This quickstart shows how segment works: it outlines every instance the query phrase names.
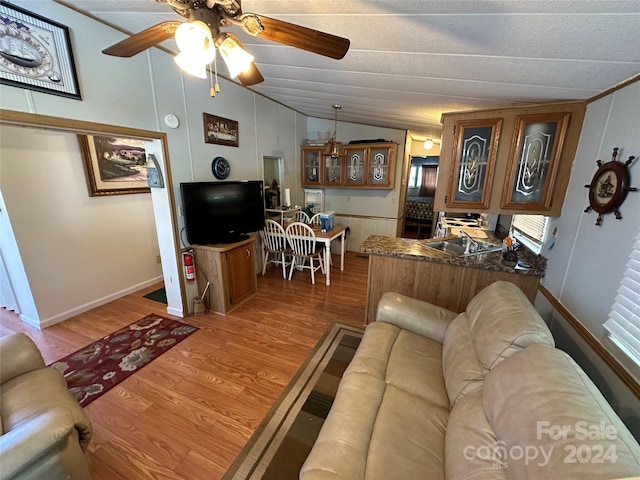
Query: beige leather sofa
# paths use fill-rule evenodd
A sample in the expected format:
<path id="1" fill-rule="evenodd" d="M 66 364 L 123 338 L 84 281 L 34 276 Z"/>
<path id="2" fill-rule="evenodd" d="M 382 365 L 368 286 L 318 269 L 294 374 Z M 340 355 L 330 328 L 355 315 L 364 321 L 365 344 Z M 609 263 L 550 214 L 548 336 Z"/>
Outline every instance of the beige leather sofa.
<path id="1" fill-rule="evenodd" d="M 301 480 L 412 479 L 608 479 L 640 475 L 640 446 L 591 381 L 570 357 L 556 348 L 550 331 L 521 291 L 512 283 L 496 282 L 478 293 L 461 314 L 397 294 L 386 293 L 380 302 L 376 321 L 368 326 L 355 356 L 341 380 L 335 401 L 316 442 L 300 473 Z"/>
<path id="2" fill-rule="evenodd" d="M 58 371 L 46 367 L 38 348 L 27 335 L 20 333 L 0 338 L 0 478 L 22 480 L 90 479 L 89 467 L 84 453 L 90 441 L 92 430 L 90 420 L 69 391 L 62 376 Z"/>

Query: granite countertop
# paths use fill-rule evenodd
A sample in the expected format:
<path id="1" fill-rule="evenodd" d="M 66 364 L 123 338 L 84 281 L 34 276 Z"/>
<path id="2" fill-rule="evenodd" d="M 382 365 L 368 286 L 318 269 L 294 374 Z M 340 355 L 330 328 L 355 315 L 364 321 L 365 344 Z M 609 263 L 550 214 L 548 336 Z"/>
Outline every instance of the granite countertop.
<path id="1" fill-rule="evenodd" d="M 530 264 L 532 268 L 522 268 L 503 260 L 501 251 L 483 254 L 466 256 L 458 256 L 427 246 L 427 242 L 447 240 L 455 237 L 424 239 L 417 240 L 413 239 L 373 235 L 371 235 L 361 244 L 360 251 L 364 253 L 386 256 L 391 256 L 415 260 L 442 263 L 486 270 L 499 271 L 540 277 L 544 276 L 547 263 L 547 259 L 541 255 L 537 255 L 524 247 L 517 252 L 519 260 Z M 482 240 L 497 244 L 502 243 L 497 239 L 488 238 Z"/>

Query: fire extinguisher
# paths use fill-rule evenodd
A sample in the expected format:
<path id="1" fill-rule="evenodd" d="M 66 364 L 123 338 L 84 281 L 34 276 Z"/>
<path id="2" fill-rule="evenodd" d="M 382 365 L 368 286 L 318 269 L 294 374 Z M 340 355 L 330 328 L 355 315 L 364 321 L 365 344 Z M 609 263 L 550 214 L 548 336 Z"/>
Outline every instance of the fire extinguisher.
<path id="1" fill-rule="evenodd" d="M 192 250 L 187 252 L 183 252 L 183 260 L 185 271 L 185 277 L 188 282 L 193 282 L 195 279 L 195 273 L 194 258 Z"/>

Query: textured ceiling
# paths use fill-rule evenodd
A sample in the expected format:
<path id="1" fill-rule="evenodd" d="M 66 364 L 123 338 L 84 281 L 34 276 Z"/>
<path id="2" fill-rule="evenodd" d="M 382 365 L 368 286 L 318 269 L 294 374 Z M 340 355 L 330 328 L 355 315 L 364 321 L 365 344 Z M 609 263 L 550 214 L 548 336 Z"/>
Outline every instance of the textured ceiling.
<path id="1" fill-rule="evenodd" d="M 348 38 L 352 44 L 343 60 L 335 60 L 249 36 L 231 27 L 254 57 L 266 81 L 251 89 L 310 116 L 333 119 L 332 103 L 342 104 L 339 120 L 410 130 L 414 138 L 440 136 L 440 113 L 571 99 L 586 99 L 640 73 L 640 0 L 578 1 L 420 0 L 242 0 L 243 12 L 257 13 Z M 184 20 L 166 5 L 149 0 L 65 0 L 59 2 L 83 11 L 133 34 L 165 20 Z M 171 39 L 162 45 L 175 52 L 175 42 Z"/>

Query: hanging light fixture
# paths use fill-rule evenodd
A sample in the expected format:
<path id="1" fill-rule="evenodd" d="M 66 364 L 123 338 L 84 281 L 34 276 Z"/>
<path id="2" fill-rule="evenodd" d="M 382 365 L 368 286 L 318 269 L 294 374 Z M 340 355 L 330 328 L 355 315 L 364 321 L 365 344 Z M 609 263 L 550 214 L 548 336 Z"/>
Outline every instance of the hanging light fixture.
<path id="1" fill-rule="evenodd" d="M 341 109 L 341 105 L 335 104 L 331 107 L 335 109 L 334 122 L 334 131 L 332 136 L 325 146 L 323 154 L 324 156 L 332 158 L 337 158 L 346 156 L 347 155 L 341 152 L 342 142 L 336 141 L 337 127 L 337 120 L 338 110 Z"/>
<path id="2" fill-rule="evenodd" d="M 227 66 L 229 73 L 232 78 L 236 78 L 240 74 L 249 70 L 255 58 L 245 50 L 237 36 L 229 33 L 221 33 L 216 39 L 215 44 Z"/>
<path id="3" fill-rule="evenodd" d="M 176 29 L 175 38 L 180 53 L 174 57 L 175 63 L 186 73 L 203 79 L 207 79 L 207 67 L 216 59 L 216 48 L 218 49 L 228 68 L 231 79 L 243 74 L 255 75 L 253 62 L 255 58 L 246 51 L 237 36 L 229 33 L 221 33 L 213 40 L 211 30 L 204 22 L 198 20 L 183 23 Z M 216 80 L 215 87 L 212 80 L 211 96 L 220 91 L 217 81 L 217 67 L 214 63 Z"/>
<path id="4" fill-rule="evenodd" d="M 175 35 L 175 39 L 180 52 L 174 59 L 175 63 L 185 72 L 200 78 L 206 78 L 206 66 L 212 62 L 216 55 L 215 47 L 210 29 L 204 22 L 200 21 L 182 23 L 176 30 Z"/>
<path id="5" fill-rule="evenodd" d="M 430 150 L 433 147 L 434 143 L 432 139 L 426 139 L 426 141 L 424 143 L 424 147 L 426 150 Z"/>

